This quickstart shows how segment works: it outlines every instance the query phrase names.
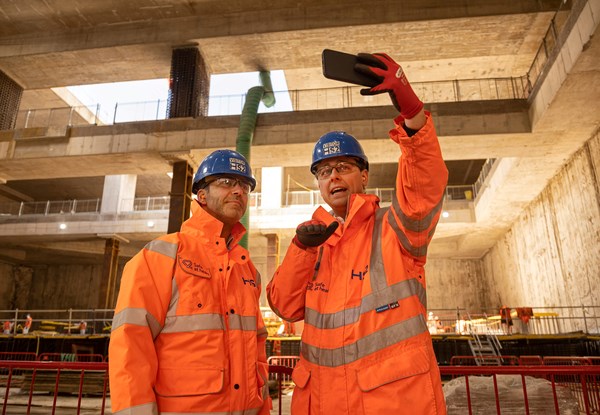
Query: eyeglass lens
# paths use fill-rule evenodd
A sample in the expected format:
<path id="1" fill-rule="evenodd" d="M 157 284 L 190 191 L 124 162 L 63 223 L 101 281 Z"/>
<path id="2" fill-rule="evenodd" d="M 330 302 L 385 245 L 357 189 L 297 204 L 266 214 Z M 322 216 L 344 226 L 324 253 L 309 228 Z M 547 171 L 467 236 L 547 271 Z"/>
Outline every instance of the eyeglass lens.
<path id="1" fill-rule="evenodd" d="M 324 166 L 317 170 L 316 175 L 318 179 L 324 179 L 330 177 L 334 169 L 340 174 L 344 175 L 352 172 L 357 165 L 352 163 L 346 162 L 340 162 L 332 166 L 332 165 Z"/>
<path id="2" fill-rule="evenodd" d="M 222 187 L 230 188 L 234 188 L 238 184 L 245 194 L 249 193 L 251 189 L 251 185 L 248 183 L 241 180 L 226 177 L 222 177 L 215 180 L 216 184 Z"/>

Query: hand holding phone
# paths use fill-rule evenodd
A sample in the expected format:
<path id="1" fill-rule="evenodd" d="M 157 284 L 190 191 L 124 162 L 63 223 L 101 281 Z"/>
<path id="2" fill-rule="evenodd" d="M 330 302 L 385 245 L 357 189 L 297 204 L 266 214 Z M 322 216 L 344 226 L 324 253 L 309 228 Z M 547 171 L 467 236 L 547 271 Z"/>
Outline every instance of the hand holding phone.
<path id="1" fill-rule="evenodd" d="M 324 49 L 322 53 L 322 64 L 323 74 L 326 78 L 350 83 L 369 87 L 373 87 L 379 84 L 379 81 L 355 70 L 355 66 L 358 62 L 358 56 L 329 49 Z"/>

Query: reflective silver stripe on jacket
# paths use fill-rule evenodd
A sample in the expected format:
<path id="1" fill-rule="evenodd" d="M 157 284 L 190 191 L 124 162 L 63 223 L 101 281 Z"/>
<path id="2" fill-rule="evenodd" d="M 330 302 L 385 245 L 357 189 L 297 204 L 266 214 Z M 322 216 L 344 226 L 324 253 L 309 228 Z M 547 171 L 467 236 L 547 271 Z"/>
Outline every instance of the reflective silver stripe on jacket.
<path id="1" fill-rule="evenodd" d="M 428 247 L 428 242 L 433 235 L 435 229 L 435 225 L 427 235 L 427 239 L 423 245 L 419 246 L 413 246 L 404 232 L 400 228 L 393 214 L 388 214 L 388 222 L 391 226 L 405 250 L 415 257 L 419 257 L 426 256 Z M 427 216 L 420 220 L 415 220 L 409 218 L 401 212 L 399 205 L 394 205 L 394 210 L 400 219 L 404 227 L 409 230 L 417 232 L 421 232 L 430 227 L 433 220 L 443 205 L 443 199 L 442 197 L 438 203 Z M 396 197 L 393 198 L 393 203 L 397 203 Z"/>
<path id="2" fill-rule="evenodd" d="M 353 343 L 337 348 L 331 349 L 321 348 L 307 344 L 303 341 L 301 344 L 301 351 L 302 355 L 307 361 L 321 366 L 336 367 L 351 363 L 359 359 L 402 341 L 420 334 L 427 331 L 427 327 L 424 316 L 420 314 L 413 317 L 375 332 L 360 339 Z"/>
<path id="3" fill-rule="evenodd" d="M 379 296 L 380 292 L 385 291 L 388 285 L 383 262 L 382 243 L 382 237 L 381 239 L 383 217 L 389 208 L 379 208 L 375 213 L 375 220 L 372 233 L 371 248 L 369 271 L 369 279 L 372 293 L 377 297 Z"/>
<path id="4" fill-rule="evenodd" d="M 260 272 L 257 269 L 255 279 L 257 287 L 260 285 L 262 285 L 261 276 Z"/>
<path id="5" fill-rule="evenodd" d="M 393 214 L 388 214 L 388 222 L 391 226 L 397 236 L 399 241 L 406 251 L 414 257 L 421 257 L 427 255 L 428 242 L 426 241 L 424 245 L 418 246 L 413 246 L 404 232 L 400 228 L 397 223 L 395 218 Z"/>
<path id="6" fill-rule="evenodd" d="M 161 412 L 160 415 L 255 415 L 259 413 L 259 409 L 249 409 L 240 411 L 216 412 Z"/>
<path id="7" fill-rule="evenodd" d="M 398 301 L 416 295 L 423 306 L 426 307 L 426 293 L 424 287 L 415 279 L 409 279 L 395 284 L 378 293 L 378 295 L 370 294 L 364 297 L 359 306 L 332 313 L 322 314 L 315 310 L 307 307 L 305 310 L 305 323 L 320 329 L 334 329 L 358 322 L 362 314 L 370 312 L 383 305 Z"/>
<path id="8" fill-rule="evenodd" d="M 396 189 L 392 193 L 392 206 L 394 211 L 400 220 L 403 226 L 408 230 L 414 232 L 421 232 L 429 228 L 435 216 L 441 209 L 443 205 L 443 198 L 441 198 L 437 205 L 431 210 L 431 212 L 421 219 L 415 219 L 411 218 L 404 214 L 400 207 L 398 200 L 396 196 Z"/>
<path id="9" fill-rule="evenodd" d="M 371 312 L 379 307 L 416 295 L 423 306 L 426 307 L 426 292 L 423 286 L 415 279 L 404 280 L 389 286 L 385 272 L 381 234 L 384 216 L 389 208 L 384 208 L 376 210 L 372 239 L 369 272 L 369 278 L 372 293 L 362 298 L 360 306 L 334 313 L 322 314 L 306 307 L 305 314 L 305 322 L 321 329 L 332 329 L 359 322 L 360 316 L 364 313 Z M 313 363 L 324 366 L 335 367 L 347 364 L 409 338 L 427 331 L 427 327 L 424 316 L 420 314 L 385 328 L 359 339 L 352 344 L 333 349 L 320 348 L 303 342 L 301 347 L 303 357 Z"/>
<path id="10" fill-rule="evenodd" d="M 260 328 L 262 329 L 257 330 L 257 337 L 260 338 L 267 338 L 268 336 L 268 332 L 266 327 Z"/>
<path id="11" fill-rule="evenodd" d="M 165 325 L 161 333 L 169 333 L 188 332 L 202 330 L 224 330 L 225 326 L 222 315 L 218 314 L 214 314 L 199 314 L 179 316 L 168 316 L 165 320 Z"/>
<path id="12" fill-rule="evenodd" d="M 315 310 L 307 307 L 305 311 L 305 323 L 320 329 L 333 329 L 357 323 L 361 315 L 377 309 L 378 307 L 416 295 L 423 306 L 426 307 L 426 292 L 423 286 L 415 279 L 404 280 L 389 286 L 387 280 L 383 263 L 381 230 L 384 216 L 389 208 L 381 208 L 376 211 L 375 220 L 372 236 L 372 243 L 369 270 L 369 278 L 372 293 L 362 298 L 359 306 L 332 313 L 322 314 Z"/>
<path id="13" fill-rule="evenodd" d="M 152 334 L 153 340 L 157 337 L 162 328 L 160 322 L 144 308 L 125 308 L 116 314 L 113 318 L 111 331 L 114 331 L 121 326 L 125 324 L 129 324 L 149 327 Z"/>
<path id="14" fill-rule="evenodd" d="M 145 245 L 145 249 L 162 254 L 175 260 L 177 254 L 178 244 L 165 241 L 161 240 L 154 240 Z"/>
<path id="15" fill-rule="evenodd" d="M 230 330 L 255 331 L 257 330 L 256 316 L 243 316 L 236 314 L 229 314 L 229 326 Z"/>
<path id="16" fill-rule="evenodd" d="M 121 410 L 112 414 L 114 415 L 159 415 L 156 402 L 153 402 Z M 259 408 L 250 409 L 239 411 L 215 412 L 161 412 L 160 415 L 255 415 L 259 413 Z M 267 392 L 262 394 L 264 398 L 268 397 L 268 389 L 265 384 L 264 388 Z"/>
<path id="17" fill-rule="evenodd" d="M 159 415 L 157 405 L 154 401 L 150 403 L 144 404 L 114 412 L 113 415 Z"/>

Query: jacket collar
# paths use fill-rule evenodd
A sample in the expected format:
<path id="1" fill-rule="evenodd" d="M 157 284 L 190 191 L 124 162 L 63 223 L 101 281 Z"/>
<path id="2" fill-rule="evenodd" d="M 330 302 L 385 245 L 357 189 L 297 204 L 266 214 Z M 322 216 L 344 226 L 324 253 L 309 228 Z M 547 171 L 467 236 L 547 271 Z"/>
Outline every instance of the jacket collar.
<path id="1" fill-rule="evenodd" d="M 193 200 L 191 206 L 191 210 L 192 216 L 183 223 L 181 228 L 181 232 L 211 242 L 219 239 L 224 240 L 220 237 L 223 227 L 223 223 L 202 208 L 197 200 Z M 239 222 L 233 226 L 230 237 L 229 250 L 234 248 L 246 232 L 245 227 Z"/>
<path id="2" fill-rule="evenodd" d="M 335 245 L 346 229 L 351 226 L 352 223 L 356 222 L 359 226 L 365 220 L 372 216 L 375 211 L 379 206 L 379 199 L 377 196 L 370 194 L 359 193 L 351 195 L 349 202 L 349 211 L 343 224 L 337 228 L 334 234 L 328 241 L 333 245 Z M 322 207 L 320 207 L 313 213 L 313 218 L 322 221 L 328 225 L 336 219 L 333 215 Z"/>

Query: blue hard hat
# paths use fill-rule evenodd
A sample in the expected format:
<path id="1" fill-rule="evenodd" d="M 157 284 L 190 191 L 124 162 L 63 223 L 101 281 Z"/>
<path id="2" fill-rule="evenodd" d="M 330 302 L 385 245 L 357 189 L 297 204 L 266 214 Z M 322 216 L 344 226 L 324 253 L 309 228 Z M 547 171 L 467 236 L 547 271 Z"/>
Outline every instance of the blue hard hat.
<path id="1" fill-rule="evenodd" d="M 242 178 L 251 183 L 251 191 L 256 187 L 256 181 L 252 175 L 251 167 L 245 157 L 236 151 L 224 149 L 225 150 L 217 150 L 207 156 L 201 163 L 194 177 L 193 186 L 196 192 L 206 177 L 217 175 L 229 175 Z"/>
<path id="2" fill-rule="evenodd" d="M 345 156 L 359 158 L 365 165 L 365 169 L 369 170 L 368 159 L 363 150 L 359 142 L 353 136 L 342 131 L 333 131 L 327 133 L 320 137 L 315 146 L 313 151 L 312 162 L 310 169 L 313 174 L 315 174 L 317 164 L 324 160 L 335 157 Z"/>

